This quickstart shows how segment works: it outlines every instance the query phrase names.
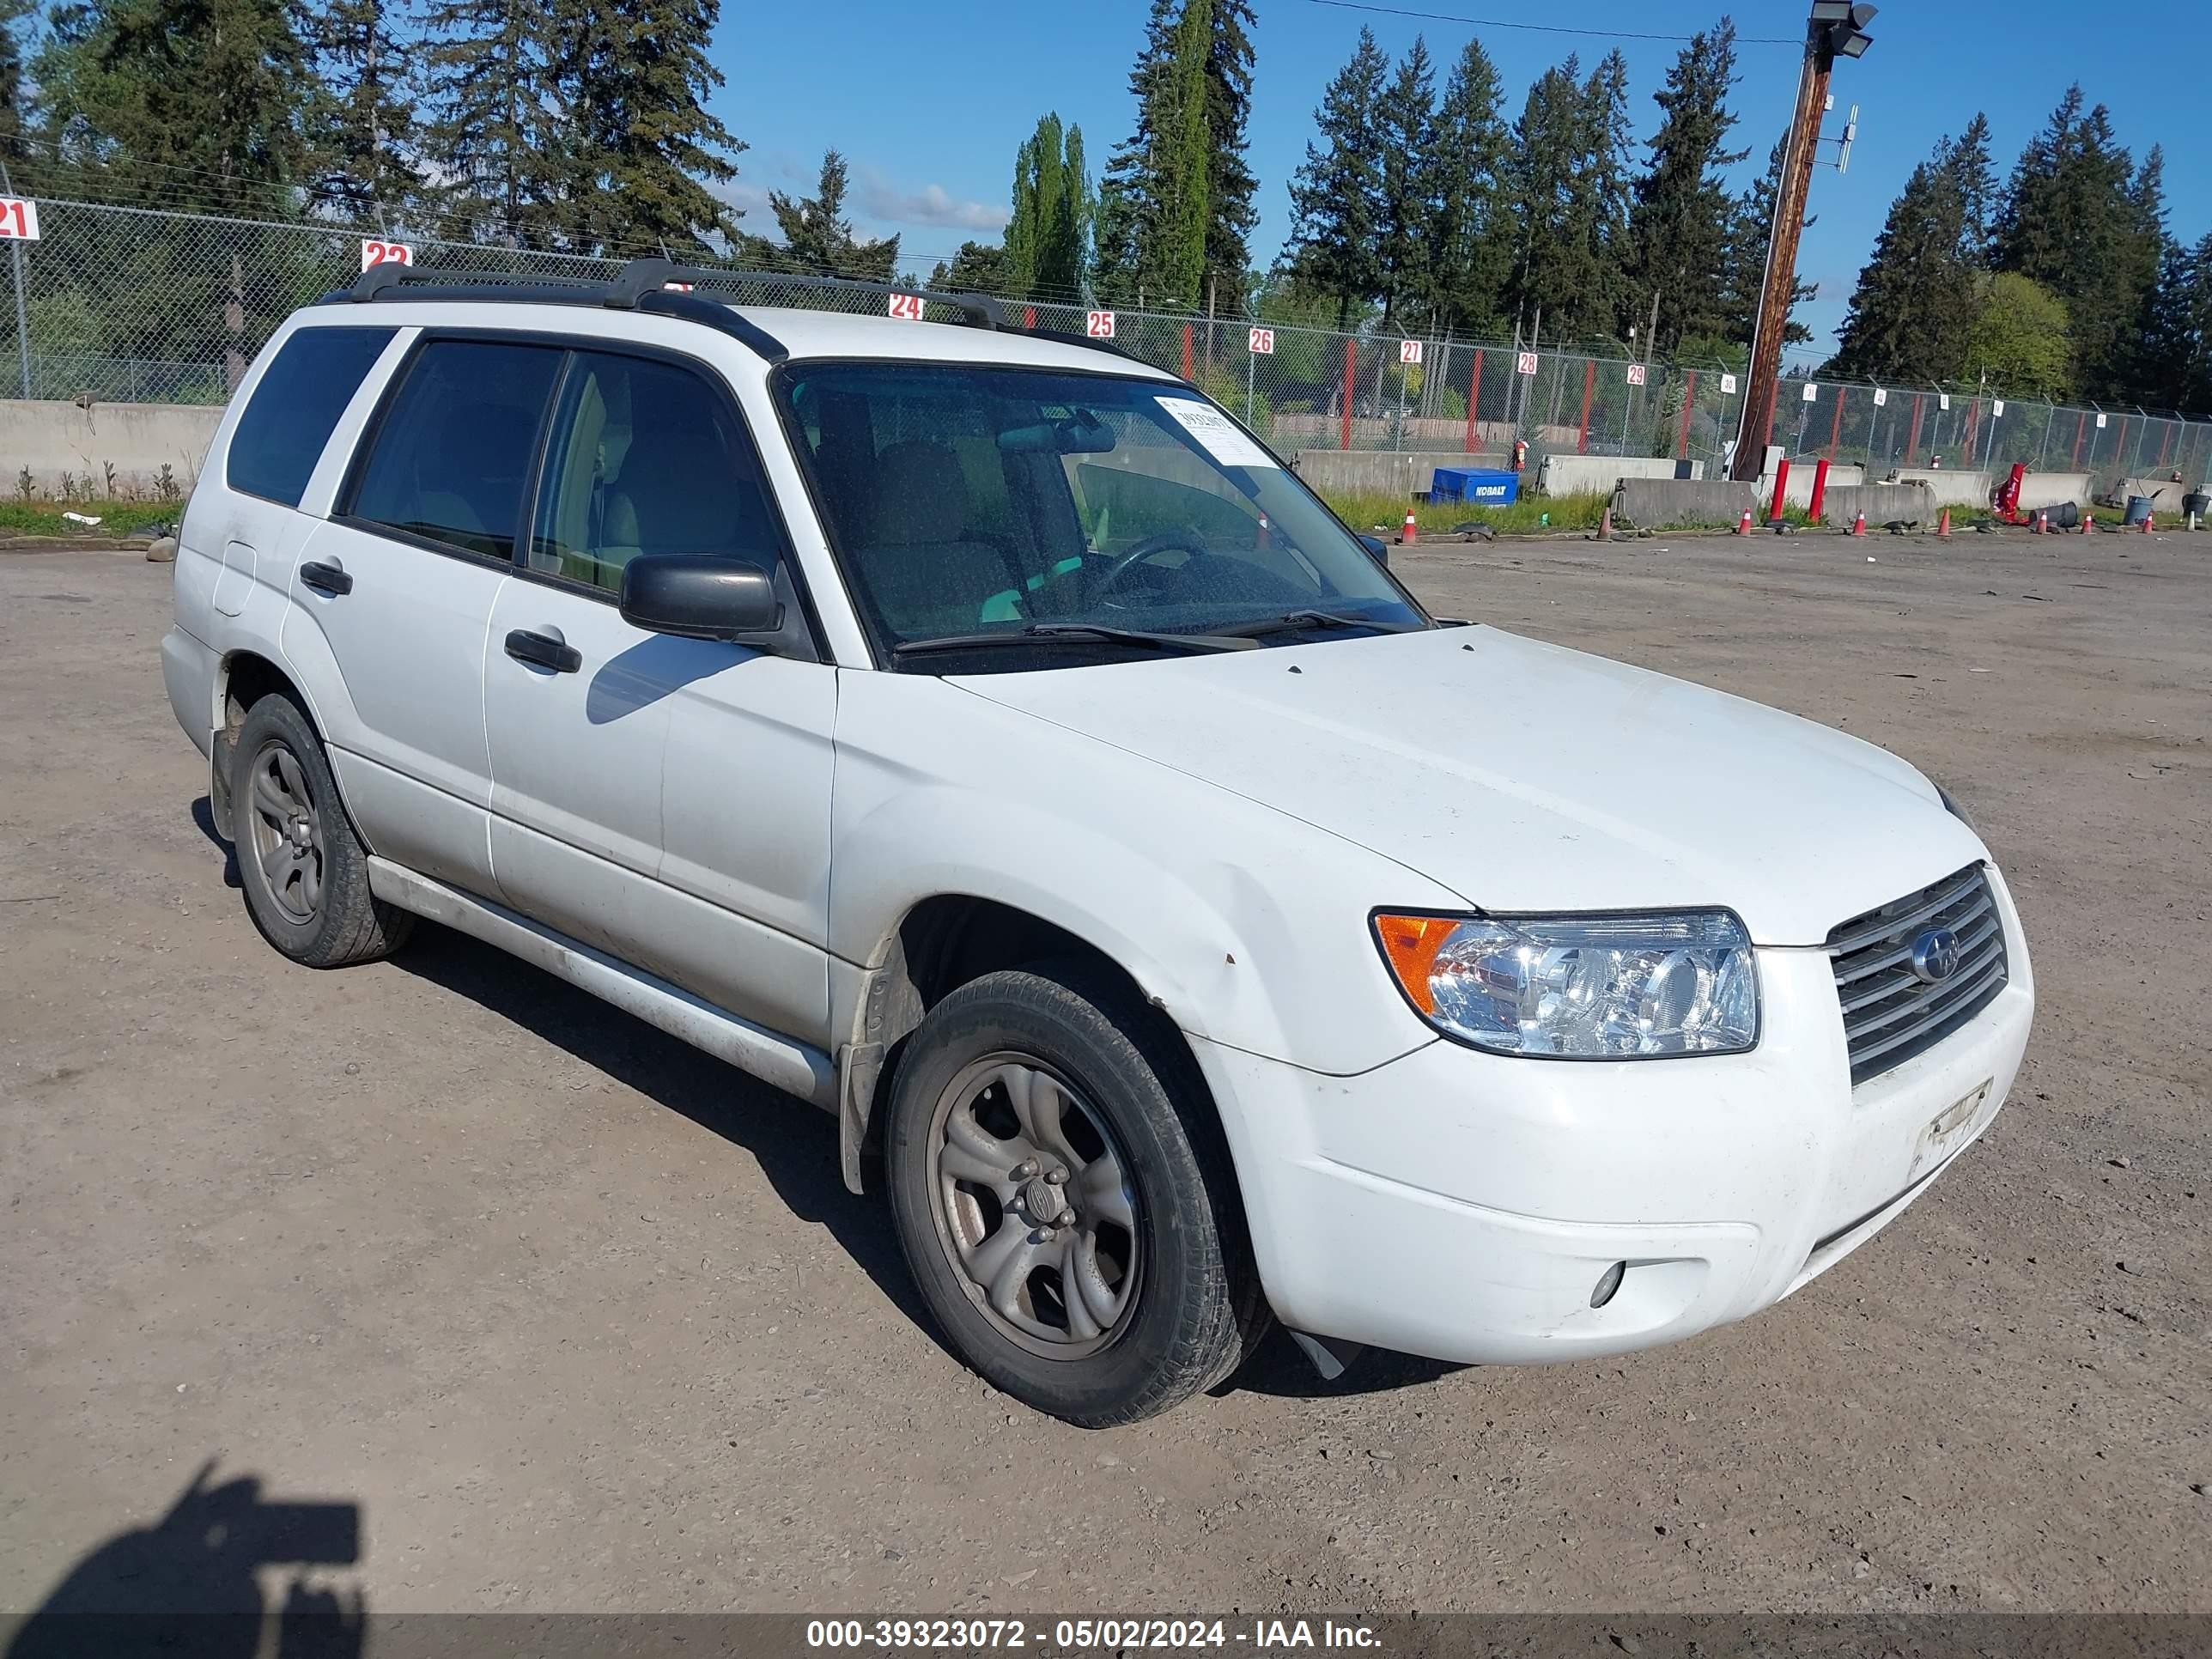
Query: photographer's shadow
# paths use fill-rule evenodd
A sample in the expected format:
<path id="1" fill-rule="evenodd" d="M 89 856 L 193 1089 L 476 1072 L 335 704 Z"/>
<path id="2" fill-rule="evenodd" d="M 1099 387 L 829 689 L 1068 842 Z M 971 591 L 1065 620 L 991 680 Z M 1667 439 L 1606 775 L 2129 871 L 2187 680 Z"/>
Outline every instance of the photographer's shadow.
<path id="1" fill-rule="evenodd" d="M 360 1562 L 361 1510 L 353 1502 L 271 1503 L 263 1499 L 259 1478 L 246 1474 L 212 1486 L 213 1459 L 201 1468 L 165 1516 L 149 1526 L 119 1533 L 83 1558 L 11 1634 L 4 1659 L 88 1659 L 159 1654 L 164 1659 L 249 1659 L 262 1649 L 265 1626 L 274 1620 L 278 1659 L 359 1659 L 364 1651 L 365 1607 L 361 1590 L 308 1579 L 308 1569 L 353 1566 Z M 281 1603 L 272 1608 L 264 1595 L 258 1574 L 270 1566 L 293 1570 Z"/>

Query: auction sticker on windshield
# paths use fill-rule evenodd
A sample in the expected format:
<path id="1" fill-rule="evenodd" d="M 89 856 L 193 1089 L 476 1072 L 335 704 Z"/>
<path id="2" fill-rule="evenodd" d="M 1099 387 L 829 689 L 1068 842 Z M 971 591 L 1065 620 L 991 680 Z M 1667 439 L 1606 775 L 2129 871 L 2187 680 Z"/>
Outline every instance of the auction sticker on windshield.
<path id="1" fill-rule="evenodd" d="M 1177 422 L 1218 461 L 1225 466 L 1279 467 L 1278 460 L 1220 411 L 1194 400 L 1160 396 L 1154 400 Z"/>

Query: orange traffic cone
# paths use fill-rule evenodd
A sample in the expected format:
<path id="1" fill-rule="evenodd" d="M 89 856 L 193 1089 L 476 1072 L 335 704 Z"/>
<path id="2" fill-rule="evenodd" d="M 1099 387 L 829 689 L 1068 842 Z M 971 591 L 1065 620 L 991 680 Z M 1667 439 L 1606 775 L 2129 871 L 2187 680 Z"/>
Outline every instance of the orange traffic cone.
<path id="1" fill-rule="evenodd" d="M 1601 524 L 1596 532 L 1595 539 L 1600 542 L 1606 542 L 1610 540 L 1613 532 L 1611 514 L 1609 504 L 1602 513 Z"/>
<path id="2" fill-rule="evenodd" d="M 1849 533 L 1851 537 L 1863 538 L 1866 533 L 1864 512 L 1861 510 L 1856 513 L 1852 527 Z"/>
<path id="3" fill-rule="evenodd" d="M 1948 506 L 1942 509 L 1936 535 L 1939 539 L 1951 539 L 1950 512 Z"/>
<path id="4" fill-rule="evenodd" d="M 2047 532 L 2047 514 L 2039 509 L 2031 527 L 2031 533 L 2040 535 Z"/>
<path id="5" fill-rule="evenodd" d="M 1402 544 L 1413 544 L 1417 538 L 1417 526 L 1413 511 L 1409 507 L 1407 512 L 1402 525 L 1401 541 Z"/>

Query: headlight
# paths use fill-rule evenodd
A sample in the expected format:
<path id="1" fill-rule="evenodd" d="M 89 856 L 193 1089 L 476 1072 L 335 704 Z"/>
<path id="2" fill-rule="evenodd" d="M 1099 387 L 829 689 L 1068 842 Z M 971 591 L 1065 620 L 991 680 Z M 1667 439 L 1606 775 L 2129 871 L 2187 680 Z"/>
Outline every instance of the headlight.
<path id="1" fill-rule="evenodd" d="M 1372 923 L 1382 955 L 1403 993 L 1426 1020 L 1447 1035 L 1483 1048 L 1520 1055 L 1578 1059 L 1663 1057 L 1741 1052 L 1754 1047 L 1759 1030 L 1756 963 L 1742 923 L 1725 910 L 1638 915 L 1504 918 L 1376 914 Z"/>

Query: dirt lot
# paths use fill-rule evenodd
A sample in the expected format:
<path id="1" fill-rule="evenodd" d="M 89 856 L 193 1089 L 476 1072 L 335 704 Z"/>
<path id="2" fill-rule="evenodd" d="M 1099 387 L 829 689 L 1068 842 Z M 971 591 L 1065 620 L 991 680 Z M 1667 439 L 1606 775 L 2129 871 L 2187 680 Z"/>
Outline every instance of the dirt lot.
<path id="1" fill-rule="evenodd" d="M 116 555 L 0 557 L 0 1609 L 35 1606 L 88 1551 L 162 1516 L 208 1459 L 274 1498 L 354 1505 L 361 1559 L 337 1575 L 371 1609 L 1144 1610 L 2212 1609 L 2212 1124 L 2203 1056 L 2212 961 L 2212 538 L 1668 541 L 1407 550 L 1400 567 L 1437 605 L 1789 706 L 1894 748 L 1953 787 L 2006 863 L 2037 953 L 2042 1012 L 2014 1103 L 1984 1144 L 1885 1237 L 1778 1310 L 1673 1351 L 1549 1370 L 1453 1370 L 1384 1356 L 1323 1387 L 1279 1337 L 1229 1389 L 1135 1430 L 1085 1434 L 1009 1406 L 948 1358 L 921 1320 L 882 1208 L 841 1189 L 831 1123 L 526 968 L 434 929 L 394 963 L 332 975 L 288 968 L 251 930 L 207 819 L 204 772 L 163 699 L 155 647 L 167 616 L 167 571 Z"/>

